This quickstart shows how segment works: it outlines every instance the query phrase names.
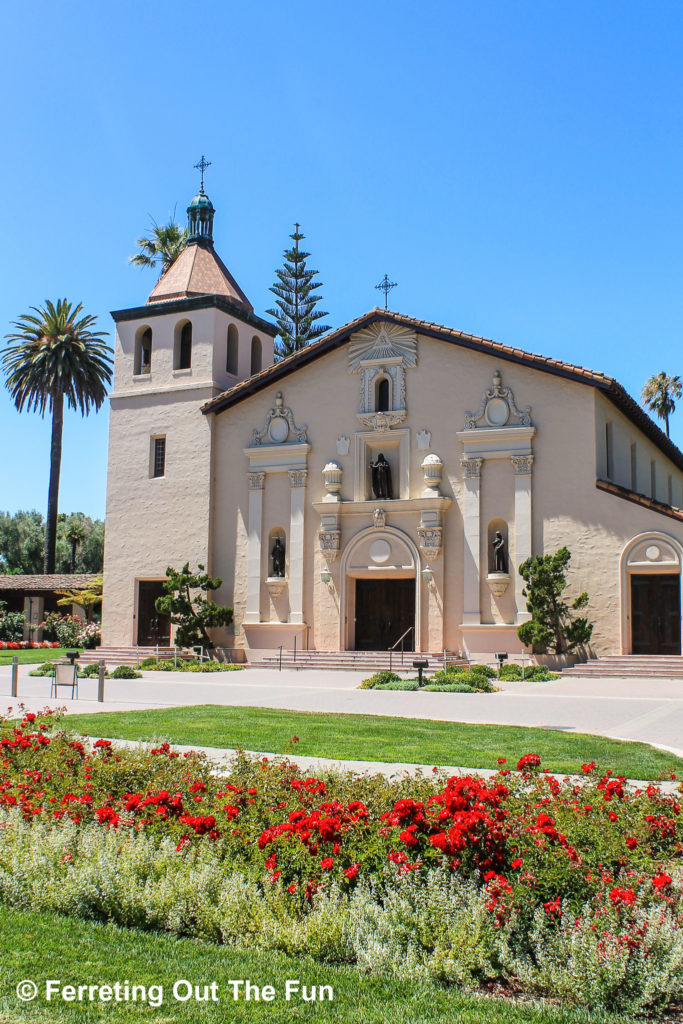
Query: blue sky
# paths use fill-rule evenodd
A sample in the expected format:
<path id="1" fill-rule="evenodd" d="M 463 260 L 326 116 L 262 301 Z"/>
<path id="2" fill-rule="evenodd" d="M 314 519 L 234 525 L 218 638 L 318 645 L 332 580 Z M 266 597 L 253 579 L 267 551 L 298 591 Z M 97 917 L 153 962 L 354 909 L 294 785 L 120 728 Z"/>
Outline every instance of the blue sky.
<path id="1" fill-rule="evenodd" d="M 637 397 L 646 377 L 661 370 L 682 374 L 683 284 L 683 8 L 676 3 L 592 2 L 436 2 L 258 3 L 126 0 L 112 4 L 27 2 L 4 9 L 2 66 L 4 160 L 0 166 L 4 226 L 0 334 L 27 307 L 64 296 L 83 303 L 114 336 L 108 311 L 144 303 L 155 276 L 128 265 L 137 237 L 176 206 L 180 220 L 198 182 L 193 166 L 203 152 L 212 162 L 205 184 L 216 208 L 215 245 L 260 314 L 271 304 L 270 286 L 294 221 L 300 220 L 322 282 L 328 324 L 338 326 L 375 305 L 381 297 L 373 288 L 386 272 L 397 282 L 390 305 L 399 311 L 610 373 Z M 17 414 L 5 389 L 0 394 L 0 509 L 46 508 L 50 425 L 33 414 Z M 85 420 L 70 414 L 65 427 L 60 509 L 103 516 L 105 507 L 107 409 Z M 672 440 L 683 445 L 683 403 L 672 421 Z"/>

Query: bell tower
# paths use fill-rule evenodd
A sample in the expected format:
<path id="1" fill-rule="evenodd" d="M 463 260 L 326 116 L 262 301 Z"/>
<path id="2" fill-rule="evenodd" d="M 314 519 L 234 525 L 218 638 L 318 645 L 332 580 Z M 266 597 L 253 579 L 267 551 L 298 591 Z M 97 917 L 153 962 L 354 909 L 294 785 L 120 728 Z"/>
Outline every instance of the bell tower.
<path id="1" fill-rule="evenodd" d="M 256 315 L 248 298 L 214 249 L 213 234 L 215 209 L 204 188 L 204 173 L 209 164 L 202 155 L 200 189 L 187 208 L 187 242 L 177 259 L 160 277 L 144 305 L 111 313 L 116 324 L 114 382 L 111 401 L 107 497 L 107 532 L 104 569 L 103 644 L 121 646 L 162 646 L 173 642 L 170 626 L 155 613 L 154 602 L 168 566 L 202 563 L 211 571 L 212 441 L 211 418 L 203 415 L 200 408 L 208 401 L 272 363 L 276 327 Z"/>

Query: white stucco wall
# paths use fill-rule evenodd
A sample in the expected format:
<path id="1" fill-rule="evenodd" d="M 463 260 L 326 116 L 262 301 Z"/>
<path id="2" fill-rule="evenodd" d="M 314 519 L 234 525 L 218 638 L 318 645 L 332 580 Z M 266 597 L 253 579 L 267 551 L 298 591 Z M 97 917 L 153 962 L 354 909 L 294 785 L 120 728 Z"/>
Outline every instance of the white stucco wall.
<path id="1" fill-rule="evenodd" d="M 596 489 L 598 417 L 610 406 L 594 388 L 434 339 L 420 338 L 418 367 L 406 371 L 408 418 L 400 429 L 409 428 L 409 494 L 417 498 L 424 488 L 421 464 L 426 452 L 417 449 L 416 433 L 424 428 L 432 432 L 430 449 L 444 461 L 442 493 L 454 500 L 444 515 L 443 555 L 432 564 L 435 588 L 421 584 L 422 649 L 463 649 L 463 479 L 460 461 L 462 450 L 455 432 L 462 429 L 466 410 L 475 410 L 496 369 L 502 372 L 504 384 L 512 387 L 519 407 L 531 406 L 534 425 L 532 495 L 534 553 L 550 552 L 566 544 L 572 552 L 569 593 L 573 596 L 586 588 L 591 598 L 588 615 L 595 624 L 594 648 L 599 653 L 620 651 L 619 562 L 622 549 L 634 535 L 646 530 L 659 530 L 683 540 L 683 525 Z M 253 427 L 261 427 L 280 390 L 298 423 L 306 423 L 311 447 L 306 501 L 304 619 L 310 627 L 310 645 L 322 649 L 337 649 L 344 631 L 339 619 L 353 614 L 352 604 L 339 605 L 344 589 L 340 576 L 341 557 L 331 563 L 332 587 L 320 581 L 320 571 L 328 566 L 319 551 L 320 518 L 311 505 L 325 496 L 321 470 L 331 458 L 343 466 L 342 499 L 354 497 L 354 435 L 364 429 L 357 421 L 359 377 L 349 374 L 346 347 L 325 356 L 216 417 L 215 499 L 217 529 L 214 538 L 214 570 L 224 578 L 223 598 L 234 602 L 237 625 L 244 617 L 246 561 L 247 461 L 243 453 Z M 508 458 L 483 462 L 481 477 L 481 575 L 488 569 L 488 523 L 495 518 L 506 520 L 509 530 L 511 567 L 516 568 L 514 538 L 514 475 Z M 515 602 L 513 584 L 501 598 L 494 598 L 483 580 L 480 589 L 481 620 L 485 624 L 508 624 L 508 630 L 468 633 L 469 650 L 515 649 Z M 264 539 L 274 524 L 288 528 L 290 490 L 285 474 L 267 474 L 264 492 Z M 387 524 L 404 531 L 416 543 L 420 514 L 401 512 L 390 502 L 377 502 L 387 508 Z M 341 517 L 341 553 L 357 532 L 373 523 L 370 512 Z M 278 618 L 264 584 L 260 600 L 264 620 Z M 349 455 L 338 455 L 335 440 L 343 434 L 351 439 Z M 650 443 L 632 427 L 648 458 Z M 396 452 L 387 451 L 396 478 Z M 238 627 L 235 643 L 244 643 Z M 285 594 L 279 598 L 281 615 Z M 622 417 L 614 408 L 614 421 Z"/>

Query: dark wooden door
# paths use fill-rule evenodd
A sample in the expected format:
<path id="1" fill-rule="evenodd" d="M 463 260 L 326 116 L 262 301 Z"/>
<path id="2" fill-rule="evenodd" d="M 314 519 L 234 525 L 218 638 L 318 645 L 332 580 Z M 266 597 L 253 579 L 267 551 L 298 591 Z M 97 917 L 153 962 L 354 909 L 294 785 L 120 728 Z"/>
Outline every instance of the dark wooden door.
<path id="1" fill-rule="evenodd" d="M 632 654 L 673 655 L 681 655 L 681 629 L 680 584 L 678 575 L 631 575 L 632 634 Z"/>
<path id="2" fill-rule="evenodd" d="M 411 579 L 383 579 L 377 580 L 357 579 L 356 585 L 355 630 L 355 650 L 388 650 L 415 622 L 415 581 Z M 414 650 L 414 631 L 404 639 L 404 650 Z"/>
<path id="3" fill-rule="evenodd" d="M 140 581 L 138 595 L 138 613 L 137 644 L 142 646 L 170 645 L 170 622 L 168 617 L 157 612 L 155 606 L 155 600 L 163 594 L 163 581 Z"/>

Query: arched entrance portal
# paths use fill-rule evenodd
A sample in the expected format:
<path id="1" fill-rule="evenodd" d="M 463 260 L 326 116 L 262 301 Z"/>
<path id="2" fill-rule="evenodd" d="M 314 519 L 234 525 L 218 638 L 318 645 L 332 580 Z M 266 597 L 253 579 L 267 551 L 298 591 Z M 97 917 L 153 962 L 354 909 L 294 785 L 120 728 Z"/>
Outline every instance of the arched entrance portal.
<path id="1" fill-rule="evenodd" d="M 419 554 L 410 537 L 394 527 L 372 528 L 361 532 L 351 539 L 344 550 L 341 562 L 342 606 L 340 648 L 346 650 L 387 650 L 406 633 L 403 647 L 407 650 L 420 650 L 420 623 Z"/>
<path id="2" fill-rule="evenodd" d="M 635 537 L 625 548 L 621 560 L 621 620 L 623 653 L 655 655 L 681 655 L 681 569 L 683 550 L 674 538 L 660 532 L 648 532 Z"/>

